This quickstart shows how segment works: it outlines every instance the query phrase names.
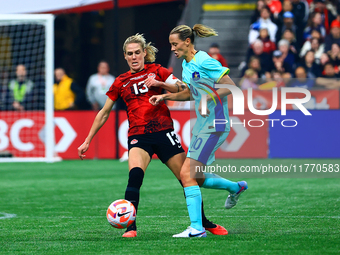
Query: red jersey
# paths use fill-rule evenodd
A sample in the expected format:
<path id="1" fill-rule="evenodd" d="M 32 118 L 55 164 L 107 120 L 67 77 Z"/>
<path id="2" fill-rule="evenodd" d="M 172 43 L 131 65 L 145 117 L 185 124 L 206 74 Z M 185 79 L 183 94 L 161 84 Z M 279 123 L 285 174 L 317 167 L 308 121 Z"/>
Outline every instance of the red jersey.
<path id="1" fill-rule="evenodd" d="M 157 80 L 173 84 L 178 80 L 167 69 L 158 64 L 145 64 L 144 69 L 137 73 L 132 73 L 129 71 L 117 77 L 106 94 L 111 100 L 115 101 L 120 97 L 126 102 L 129 127 L 128 136 L 157 132 L 168 129 L 173 129 L 173 122 L 170 115 L 170 112 L 164 101 L 160 102 L 157 106 L 154 106 L 149 103 L 149 98 L 153 95 L 158 95 L 162 93 L 162 87 L 153 87 L 149 89 L 144 83 L 147 77 L 152 77 Z"/>

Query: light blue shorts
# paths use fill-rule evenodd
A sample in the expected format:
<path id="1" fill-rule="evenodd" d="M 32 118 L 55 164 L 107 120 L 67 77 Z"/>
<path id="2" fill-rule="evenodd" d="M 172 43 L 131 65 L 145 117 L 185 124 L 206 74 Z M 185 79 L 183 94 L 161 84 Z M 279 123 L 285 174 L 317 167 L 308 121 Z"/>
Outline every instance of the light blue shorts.
<path id="1" fill-rule="evenodd" d="M 208 133 L 198 134 L 196 137 L 195 134 L 192 138 L 187 155 L 188 158 L 191 158 L 196 160 L 206 165 L 208 165 L 212 164 L 215 160 L 215 153 L 216 151 L 222 144 L 226 139 L 229 134 L 229 132 L 217 132 L 213 133 Z"/>

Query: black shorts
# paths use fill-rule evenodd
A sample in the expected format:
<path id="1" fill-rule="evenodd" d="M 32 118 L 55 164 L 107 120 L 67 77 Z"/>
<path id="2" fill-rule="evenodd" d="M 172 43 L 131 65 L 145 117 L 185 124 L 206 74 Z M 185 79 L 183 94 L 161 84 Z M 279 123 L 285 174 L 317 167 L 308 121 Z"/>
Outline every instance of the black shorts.
<path id="1" fill-rule="evenodd" d="M 180 153 L 184 152 L 184 151 L 176 135 L 173 130 L 169 129 L 162 131 L 153 133 L 137 135 L 133 135 L 128 138 L 128 151 L 132 148 L 137 147 L 142 149 L 146 151 L 150 155 L 150 159 L 155 153 L 161 161 L 165 163 L 173 156 Z"/>

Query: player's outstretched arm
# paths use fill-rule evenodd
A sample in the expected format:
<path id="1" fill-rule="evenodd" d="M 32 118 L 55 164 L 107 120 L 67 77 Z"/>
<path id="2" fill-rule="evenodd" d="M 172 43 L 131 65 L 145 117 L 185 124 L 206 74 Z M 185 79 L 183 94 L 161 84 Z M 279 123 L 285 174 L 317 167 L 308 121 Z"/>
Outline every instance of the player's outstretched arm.
<path id="1" fill-rule="evenodd" d="M 183 91 L 188 89 L 187 85 L 183 82 L 178 79 L 174 80 L 174 83 L 168 83 L 156 80 L 156 79 L 149 77 L 145 80 L 145 84 L 148 88 L 153 87 L 160 87 L 172 93 L 175 93 Z"/>
<path id="2" fill-rule="evenodd" d="M 218 82 L 218 84 L 223 84 L 232 85 L 236 86 L 236 85 L 229 76 L 230 75 L 224 75 Z M 217 90 L 217 94 L 222 98 L 229 95 L 232 92 L 229 89 L 225 88 L 221 88 Z M 208 94 L 207 99 L 208 101 L 212 100 L 212 99 Z"/>
<path id="3" fill-rule="evenodd" d="M 88 150 L 90 143 L 95 135 L 103 125 L 104 125 L 108 118 L 115 102 L 113 101 L 109 98 L 107 98 L 106 102 L 102 109 L 98 112 L 87 137 L 82 145 L 78 147 L 78 155 L 83 161 L 83 159 L 86 155 L 83 154 Z"/>
<path id="4" fill-rule="evenodd" d="M 150 97 L 149 101 L 153 106 L 160 104 L 158 103 L 164 100 L 179 101 L 189 101 L 190 99 L 190 92 L 188 88 L 187 90 L 186 90 L 176 93 L 169 94 L 155 95 L 151 97 Z"/>

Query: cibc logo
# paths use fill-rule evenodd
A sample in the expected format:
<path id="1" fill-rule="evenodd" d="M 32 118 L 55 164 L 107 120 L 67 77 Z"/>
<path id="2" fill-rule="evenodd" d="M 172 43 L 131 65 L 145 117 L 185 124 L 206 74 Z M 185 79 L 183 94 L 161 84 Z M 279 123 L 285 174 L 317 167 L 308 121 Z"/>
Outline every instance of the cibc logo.
<path id="1" fill-rule="evenodd" d="M 308 102 L 311 98 L 311 92 L 304 88 L 292 87 L 281 87 L 281 115 L 286 116 L 287 105 L 290 104 L 295 105 L 304 115 L 311 116 L 312 114 L 305 108 L 303 104 Z M 230 90 L 233 101 L 233 115 L 244 115 L 245 110 L 244 107 L 244 96 L 242 90 L 236 86 L 227 84 L 215 84 L 215 89 L 226 89 Z M 272 114 L 277 108 L 278 104 L 278 88 L 272 88 L 272 104 L 270 108 L 265 110 L 259 110 L 254 108 L 253 101 L 253 88 L 248 88 L 248 93 L 247 102 L 248 108 L 253 114 L 261 116 Z M 201 116 L 207 115 L 207 96 L 208 94 L 215 103 L 215 107 L 219 104 L 223 104 L 220 96 L 214 88 L 202 82 L 198 82 L 200 85 L 201 97 Z M 283 127 L 294 127 L 298 124 L 296 120 L 292 119 L 266 119 L 266 121 L 270 122 L 272 127 L 274 127 L 274 123 L 279 121 Z M 246 123 L 251 127 L 261 127 L 264 125 L 264 121 L 259 119 L 251 119 Z M 300 93 L 305 96 L 302 98 L 287 98 L 287 93 Z M 214 127 L 219 124 L 227 124 L 229 120 L 223 119 L 214 119 L 213 122 Z M 230 120 L 230 125 L 242 124 L 246 126 L 245 119 L 243 122 L 233 123 Z M 253 124 L 257 122 L 257 125 Z"/>

